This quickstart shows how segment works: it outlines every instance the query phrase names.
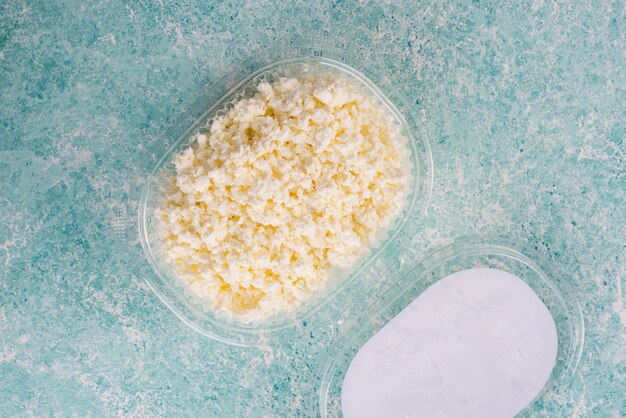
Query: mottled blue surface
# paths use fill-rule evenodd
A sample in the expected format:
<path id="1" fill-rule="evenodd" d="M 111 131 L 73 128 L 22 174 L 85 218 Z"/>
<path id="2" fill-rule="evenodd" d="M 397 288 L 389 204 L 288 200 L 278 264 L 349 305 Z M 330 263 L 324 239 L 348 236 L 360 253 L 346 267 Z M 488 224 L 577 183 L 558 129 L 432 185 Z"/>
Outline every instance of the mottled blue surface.
<path id="1" fill-rule="evenodd" d="M 167 1 L 105 2 L 0 0 L 0 416 L 22 415 L 95 416 L 203 415 L 216 416 L 302 416 L 325 341 L 318 337 L 259 350 L 234 348 L 205 339 L 182 326 L 134 274 L 133 264 L 111 231 L 111 212 L 123 205 L 166 147 L 159 135 L 188 109 L 208 82 L 251 52 L 297 35 L 307 36 L 329 30 L 329 41 L 346 44 L 386 74 L 418 105 L 433 146 L 436 182 L 429 217 L 418 228 L 414 251 L 418 253 L 461 235 L 481 233 L 514 235 L 537 246 L 577 292 L 586 316 L 585 351 L 570 390 L 548 398 L 536 413 L 546 416 L 617 416 L 626 413 L 624 376 L 626 372 L 625 334 L 626 220 L 625 206 L 626 126 L 626 21 L 623 1 L 445 2 L 424 1 L 407 3 L 300 2 L 296 6 L 243 2 Z"/>

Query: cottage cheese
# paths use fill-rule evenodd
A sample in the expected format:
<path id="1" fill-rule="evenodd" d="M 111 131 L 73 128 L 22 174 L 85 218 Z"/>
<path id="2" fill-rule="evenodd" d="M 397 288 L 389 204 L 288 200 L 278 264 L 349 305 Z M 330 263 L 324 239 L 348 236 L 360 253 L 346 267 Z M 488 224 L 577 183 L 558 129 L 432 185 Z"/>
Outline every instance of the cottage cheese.
<path id="1" fill-rule="evenodd" d="M 382 104 L 349 79 L 328 76 L 283 78 L 272 83 L 262 82 L 254 96 L 240 101 L 231 109 L 212 122 L 209 135 L 197 134 L 197 143 L 175 156 L 176 172 L 156 216 L 163 252 L 178 278 L 199 296 L 208 301 L 213 310 L 233 315 L 244 321 L 259 320 L 293 308 L 326 284 L 333 271 L 349 268 L 366 253 L 402 210 L 407 196 L 410 161 L 406 140 L 394 118 Z"/>

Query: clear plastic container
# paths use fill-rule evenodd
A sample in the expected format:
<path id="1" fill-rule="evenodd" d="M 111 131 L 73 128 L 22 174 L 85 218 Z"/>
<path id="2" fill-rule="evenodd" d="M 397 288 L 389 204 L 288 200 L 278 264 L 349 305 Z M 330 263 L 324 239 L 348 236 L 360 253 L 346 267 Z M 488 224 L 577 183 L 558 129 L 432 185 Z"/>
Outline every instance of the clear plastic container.
<path id="1" fill-rule="evenodd" d="M 309 416 L 334 417 L 341 416 L 341 389 L 347 369 L 359 349 L 379 330 L 436 281 L 453 273 L 467 269 L 481 267 L 498 269 L 514 274 L 526 282 L 544 303 L 552 315 L 557 328 L 558 346 L 556 363 L 548 381 L 537 397 L 517 416 L 528 416 L 547 395 L 567 390 L 581 356 L 584 336 L 584 325 L 582 312 L 575 296 L 567 285 L 567 278 L 557 276 L 537 252 L 518 242 L 508 239 L 474 239 L 459 239 L 453 244 L 429 253 L 416 262 L 403 265 L 399 262 L 390 268 L 390 273 L 396 280 L 378 295 L 367 300 L 366 305 L 350 306 L 342 313 L 343 323 L 332 345 L 327 351 L 327 356 L 320 364 L 318 388 L 310 401 L 311 409 Z M 358 314 L 367 311 L 367 316 Z"/>
<path id="2" fill-rule="evenodd" d="M 433 163 L 428 139 L 416 113 L 416 105 L 395 88 L 388 76 L 372 68 L 363 60 L 343 50 L 329 46 L 320 39 L 283 47 L 256 55 L 239 65 L 219 82 L 212 85 L 181 120 L 166 133 L 163 141 L 173 144 L 161 158 L 143 186 L 137 213 L 139 241 L 135 241 L 137 222 L 129 220 L 131 211 L 124 207 L 112 215 L 113 231 L 132 245 L 131 254 L 139 274 L 163 303 L 184 323 L 202 335 L 232 345 L 255 347 L 270 345 L 276 341 L 307 336 L 312 331 L 331 330 L 330 346 L 317 345 L 320 366 L 316 389 L 310 398 L 308 416 L 341 416 L 341 389 L 344 375 L 353 357 L 362 345 L 434 282 L 454 272 L 469 268 L 490 267 L 510 272 L 524 280 L 534 290 L 550 311 L 556 323 L 559 343 L 556 365 L 548 382 L 535 400 L 520 415 L 527 415 L 549 394 L 566 390 L 580 358 L 584 332 L 583 317 L 575 296 L 567 287 L 567 278 L 559 277 L 536 251 L 519 242 L 503 239 L 463 239 L 413 260 L 407 260 L 408 249 L 428 206 L 433 184 Z M 194 143 L 196 134 L 205 129 L 215 115 L 230 104 L 254 93 L 255 82 L 282 74 L 291 75 L 312 67 L 341 73 L 354 78 L 380 99 L 397 119 L 409 141 L 412 166 L 412 187 L 407 206 L 383 240 L 345 277 L 334 281 L 293 312 L 262 323 L 243 323 L 216 315 L 181 286 L 168 270 L 159 254 L 153 228 L 153 210 L 158 206 L 163 177 L 173 173 L 173 155 Z M 367 286 L 383 276 L 382 286 Z"/>
<path id="3" fill-rule="evenodd" d="M 328 320 L 338 320 L 344 308 L 357 293 L 349 291 L 358 276 L 366 269 L 382 269 L 396 261 L 398 249 L 409 245 L 410 234 L 400 234 L 409 216 L 420 217 L 426 213 L 433 183 L 433 165 L 429 142 L 412 105 L 393 86 L 387 77 L 371 68 L 363 61 L 342 50 L 314 41 L 305 45 L 292 45 L 255 56 L 241 64 L 220 83 L 215 84 L 191 109 L 191 114 L 200 116 L 190 123 L 187 118 L 171 131 L 183 131 L 177 138 L 166 138 L 174 143 L 162 157 L 144 185 L 138 209 L 138 218 L 140 241 L 150 268 L 141 268 L 141 275 L 160 300 L 186 324 L 205 336 L 230 344 L 244 346 L 262 346 L 276 339 L 294 338 Z M 244 323 L 215 314 L 201 301 L 179 284 L 159 255 L 158 244 L 154 226 L 153 211 L 159 204 L 164 179 L 175 172 L 173 158 L 175 154 L 193 144 L 197 134 L 206 130 L 214 117 L 241 99 L 253 95 L 258 82 L 284 75 L 291 76 L 315 71 L 334 72 L 347 75 L 363 85 L 373 95 L 378 97 L 395 117 L 409 140 L 412 175 L 411 189 L 406 207 L 384 239 L 352 271 L 337 279 L 331 280 L 325 289 L 319 292 L 293 312 L 264 322 Z"/>

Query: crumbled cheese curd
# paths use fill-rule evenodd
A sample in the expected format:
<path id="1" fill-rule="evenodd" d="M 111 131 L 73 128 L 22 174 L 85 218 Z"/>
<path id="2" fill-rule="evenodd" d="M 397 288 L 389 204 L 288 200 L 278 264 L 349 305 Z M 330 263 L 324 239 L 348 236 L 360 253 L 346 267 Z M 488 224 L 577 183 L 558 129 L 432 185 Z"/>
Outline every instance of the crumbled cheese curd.
<path id="1" fill-rule="evenodd" d="M 403 209 L 408 192 L 410 162 L 407 141 L 396 121 L 383 104 L 365 92 L 362 87 L 344 78 L 325 76 L 281 78 L 272 83 L 261 82 L 255 96 L 240 101 L 212 122 L 209 135 L 197 134 L 197 144 L 179 153 L 175 158 L 176 173 L 155 214 L 163 252 L 177 277 L 218 312 L 227 313 L 245 321 L 263 320 L 276 313 L 290 310 L 326 284 L 333 271 L 348 269 L 370 249 Z"/>

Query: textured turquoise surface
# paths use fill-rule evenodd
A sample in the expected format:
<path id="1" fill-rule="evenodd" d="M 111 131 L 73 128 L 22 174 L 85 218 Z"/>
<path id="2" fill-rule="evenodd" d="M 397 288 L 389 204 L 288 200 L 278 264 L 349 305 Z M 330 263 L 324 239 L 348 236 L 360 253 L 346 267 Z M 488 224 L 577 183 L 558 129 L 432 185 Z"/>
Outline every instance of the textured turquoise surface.
<path id="1" fill-rule="evenodd" d="M 617 416 L 626 413 L 625 376 L 626 178 L 626 21 L 623 1 L 444 2 L 424 1 L 403 4 L 302 2 L 293 6 L 264 3 L 184 1 L 97 2 L 0 0 L 0 408 L 0 415 L 117 416 L 290 416 L 305 415 L 322 352 L 328 341 L 325 333 L 259 350 L 234 348 L 205 339 L 182 325 L 134 274 L 133 261 L 112 232 L 112 213 L 135 197 L 132 192 L 167 146 L 161 134 L 193 104 L 206 85 L 252 51 L 298 36 L 326 35 L 329 41 L 348 46 L 395 82 L 419 107 L 433 146 L 436 182 L 429 217 L 419 226 L 412 250 L 415 255 L 458 236 L 479 233 L 513 235 L 537 247 L 573 287 L 583 305 L 586 321 L 585 351 L 570 390 L 549 397 L 536 408 L 538 416 Z"/>

